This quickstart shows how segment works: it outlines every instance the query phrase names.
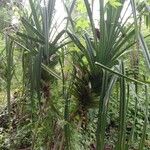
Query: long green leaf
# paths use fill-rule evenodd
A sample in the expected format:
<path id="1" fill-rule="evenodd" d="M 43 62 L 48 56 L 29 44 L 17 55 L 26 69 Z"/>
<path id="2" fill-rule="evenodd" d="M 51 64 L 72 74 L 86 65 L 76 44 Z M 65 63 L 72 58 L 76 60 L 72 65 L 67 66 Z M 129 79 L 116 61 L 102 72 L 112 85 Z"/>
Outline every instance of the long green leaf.
<path id="1" fill-rule="evenodd" d="M 37 30 L 41 32 L 41 27 L 39 21 L 38 15 L 34 4 L 35 2 L 32 1 L 34 0 L 29 0 L 30 5 L 32 12 L 32 14 L 34 18 L 34 22 L 36 26 Z"/>
<path id="2" fill-rule="evenodd" d="M 134 79 L 131 78 L 126 76 L 127 75 L 124 75 L 118 72 L 114 71 L 111 69 L 105 66 L 104 65 L 97 62 L 95 62 L 95 64 L 110 72 L 117 75 L 121 77 L 123 77 L 130 81 L 135 82 L 139 84 L 146 85 L 146 84 L 150 84 L 149 82 L 145 81 L 141 81 Z"/>
<path id="3" fill-rule="evenodd" d="M 22 16 L 21 20 L 26 29 L 31 31 L 30 35 L 31 34 L 36 34 L 40 39 L 44 40 L 44 36 L 35 28 L 33 28 L 35 27 L 31 25 L 31 23 L 24 18 Z"/>

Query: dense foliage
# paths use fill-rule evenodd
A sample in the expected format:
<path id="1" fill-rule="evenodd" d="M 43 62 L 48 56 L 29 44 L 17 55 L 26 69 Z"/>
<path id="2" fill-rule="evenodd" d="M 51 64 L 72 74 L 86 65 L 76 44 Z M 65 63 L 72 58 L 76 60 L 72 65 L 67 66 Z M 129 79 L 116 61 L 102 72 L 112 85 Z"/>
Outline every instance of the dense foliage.
<path id="1" fill-rule="evenodd" d="M 0 83 L 0 149 L 17 150 L 76 150 L 146 150 L 150 149 L 150 128 L 149 121 L 150 101 L 149 89 L 150 80 L 149 76 L 150 64 L 150 54 L 149 49 L 150 33 L 149 35 L 150 18 L 149 1 L 123 0 L 101 0 L 97 1 L 91 0 L 32 0 L 24 1 L 20 0 L 12 1 L 6 1 L 0 0 Z M 63 15 L 58 17 L 58 11 L 57 6 L 59 2 L 64 9 Z M 98 11 L 94 10 L 98 5 Z"/>

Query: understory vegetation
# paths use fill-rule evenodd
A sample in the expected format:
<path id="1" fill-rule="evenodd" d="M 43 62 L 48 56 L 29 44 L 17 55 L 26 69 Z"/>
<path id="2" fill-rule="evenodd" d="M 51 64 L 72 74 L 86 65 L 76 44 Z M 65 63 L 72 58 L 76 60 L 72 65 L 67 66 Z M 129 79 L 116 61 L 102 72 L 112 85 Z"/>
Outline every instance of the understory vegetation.
<path id="1" fill-rule="evenodd" d="M 150 22 L 150 0 L 39 0 L 0 0 L 0 150 L 150 150 L 150 93 Z"/>

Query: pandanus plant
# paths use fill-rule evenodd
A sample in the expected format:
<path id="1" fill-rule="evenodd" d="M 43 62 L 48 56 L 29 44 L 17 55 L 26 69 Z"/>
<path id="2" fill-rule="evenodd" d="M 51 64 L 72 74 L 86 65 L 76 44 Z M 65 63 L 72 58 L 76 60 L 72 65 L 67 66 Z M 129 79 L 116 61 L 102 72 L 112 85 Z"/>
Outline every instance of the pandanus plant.
<path id="1" fill-rule="evenodd" d="M 45 98 L 49 98 L 50 95 L 49 90 L 50 92 L 49 81 L 53 81 L 54 77 L 58 79 L 59 78 L 60 80 L 60 76 L 54 71 L 54 68 L 58 62 L 58 57 L 57 53 L 59 48 L 63 47 L 66 43 L 64 41 L 62 44 L 61 40 L 63 40 L 63 35 L 66 31 L 62 30 L 57 31 L 61 24 L 64 20 L 62 18 L 62 22 L 58 21 L 58 18 L 55 17 L 55 5 L 56 1 L 54 0 L 43 1 L 39 0 L 29 0 L 29 5 L 31 9 L 28 13 L 24 8 L 22 14 L 20 10 L 21 16 L 20 18 L 22 25 L 20 30 L 16 32 L 17 36 L 14 41 L 24 50 L 23 55 L 23 60 L 24 78 L 26 78 L 25 75 L 27 75 L 32 82 L 30 82 L 31 84 L 31 89 L 36 91 L 39 99 L 40 99 L 41 95 L 41 91 L 40 93 L 41 88 L 43 89 L 44 95 Z M 41 86 L 41 81 L 42 82 L 42 88 Z"/>
<path id="2" fill-rule="evenodd" d="M 93 38 L 91 41 L 91 36 L 86 33 L 84 34 L 82 38 L 84 39 L 85 45 L 84 44 L 80 42 L 79 38 L 75 35 L 68 32 L 68 33 L 70 37 L 81 51 L 81 52 L 86 58 L 88 62 L 89 66 L 90 73 L 89 73 L 92 86 L 92 88 L 96 93 L 100 93 L 100 84 L 102 80 L 102 70 L 94 63 L 96 62 L 100 63 L 110 68 L 111 68 L 117 64 L 118 64 L 118 58 L 128 51 L 127 50 L 133 45 L 133 37 L 135 32 L 133 27 L 133 23 L 127 26 L 129 18 L 125 16 L 127 9 L 122 15 L 122 10 L 124 3 L 124 1 L 120 1 L 120 6 L 115 8 L 109 3 L 107 3 L 104 7 L 104 1 L 100 1 L 100 30 L 100 36 L 98 31 L 99 30 L 95 28 L 92 11 L 91 10 L 90 3 L 86 0 L 85 1 L 85 5 L 87 9 L 88 16 L 91 24 Z"/>
<path id="3" fill-rule="evenodd" d="M 79 74 L 76 72 L 76 79 L 75 88 L 80 94 L 78 100 L 86 102 L 89 106 L 93 101 L 89 99 L 84 100 L 83 93 L 84 89 L 88 87 L 92 92 L 100 96 L 99 105 L 98 119 L 96 135 L 97 142 L 96 144 L 97 150 L 103 150 L 104 148 L 105 131 L 108 105 L 109 103 L 109 99 L 113 86 L 117 80 L 116 74 L 122 77 L 125 77 L 123 63 L 119 63 L 119 61 L 124 54 L 135 44 L 134 39 L 135 34 L 134 23 L 128 23 L 132 13 L 128 16 L 126 16 L 127 11 L 130 6 L 130 2 L 126 8 L 125 5 L 125 0 L 120 0 L 116 3 L 120 5 L 116 7 L 109 2 L 106 3 L 104 0 L 100 0 L 99 3 L 100 8 L 99 13 L 99 24 L 100 36 L 95 27 L 93 17 L 93 12 L 90 4 L 88 0 L 84 0 L 85 5 L 87 10 L 87 12 L 91 27 L 92 35 L 93 38 L 91 39 L 89 34 L 85 32 L 85 33 L 82 37 L 78 37 L 77 34 L 74 34 L 68 31 L 68 34 L 74 43 L 80 50 L 81 55 L 79 54 L 81 60 L 77 62 L 75 69 L 80 67 L 80 72 L 84 73 L 86 70 L 86 78 L 79 78 Z M 125 82 L 123 78 L 121 81 L 120 88 L 124 90 L 123 93 L 121 90 L 120 94 L 124 94 L 126 90 L 125 89 Z M 124 122 L 122 122 L 120 129 L 122 132 L 122 126 L 124 129 Z M 121 113 L 123 116 L 125 112 L 122 112 L 123 109 L 121 108 Z M 86 86 L 82 87 L 83 83 L 86 83 Z M 122 143 L 124 141 L 120 141 L 120 146 Z M 120 71 L 119 75 L 116 71 Z M 124 136 L 119 139 L 124 139 Z M 114 72 L 111 70 L 117 70 Z M 83 42 L 85 43 L 81 42 L 81 38 Z M 124 99 L 125 104 L 126 100 Z M 87 105 L 84 106 L 87 107 Z"/>
<path id="4" fill-rule="evenodd" d="M 50 127 L 50 131 L 45 134 L 47 134 L 45 139 L 48 147 L 51 141 L 50 138 L 54 125 L 49 111 L 52 111 L 56 108 L 52 105 L 51 92 L 51 84 L 57 80 L 62 78 L 54 71 L 56 65 L 59 61 L 58 50 L 66 44 L 63 40 L 64 40 L 63 33 L 64 35 L 65 31 L 58 28 L 62 25 L 64 19 L 61 20 L 55 16 L 55 6 L 56 0 L 29 0 L 29 5 L 27 5 L 27 9 L 31 9 L 27 12 L 26 8 L 19 6 L 20 12 L 20 19 L 21 23 L 19 26 L 20 30 L 16 31 L 16 36 L 9 35 L 18 46 L 23 50 L 22 55 L 23 80 L 24 93 L 28 95 L 30 99 L 30 102 L 28 101 L 31 107 L 31 118 L 33 125 L 38 114 L 38 121 L 35 125 L 34 129 L 35 131 L 32 137 L 32 148 L 34 149 L 36 138 L 37 140 L 37 131 L 40 123 L 45 123 L 42 120 L 42 115 L 45 114 L 44 119 L 47 115 L 47 118 L 51 118 L 51 120 L 47 121 Z M 51 146 L 53 145 L 51 142 Z"/>

